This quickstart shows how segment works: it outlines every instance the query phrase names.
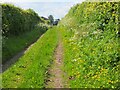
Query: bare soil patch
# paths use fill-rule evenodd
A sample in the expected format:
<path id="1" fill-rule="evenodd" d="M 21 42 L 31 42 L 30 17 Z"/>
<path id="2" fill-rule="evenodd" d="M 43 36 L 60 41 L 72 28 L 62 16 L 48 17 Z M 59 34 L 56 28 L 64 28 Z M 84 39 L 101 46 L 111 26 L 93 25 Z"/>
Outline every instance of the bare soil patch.
<path id="1" fill-rule="evenodd" d="M 55 60 L 54 60 L 52 65 L 48 72 L 50 77 L 49 78 L 47 81 L 46 89 L 47 88 L 64 88 L 63 81 L 63 69 L 62 71 L 63 63 L 62 59 L 63 55 L 63 49 L 62 45 L 61 40 L 59 40 L 58 45 L 55 51 L 55 55 L 54 56 Z"/>

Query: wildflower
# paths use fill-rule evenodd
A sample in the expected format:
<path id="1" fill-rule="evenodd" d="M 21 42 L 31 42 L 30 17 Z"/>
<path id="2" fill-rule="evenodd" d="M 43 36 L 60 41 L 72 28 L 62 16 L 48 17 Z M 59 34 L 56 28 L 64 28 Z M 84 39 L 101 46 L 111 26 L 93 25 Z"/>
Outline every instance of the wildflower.
<path id="1" fill-rule="evenodd" d="M 78 59 L 73 59 L 74 62 L 78 61 L 76 60 Z"/>

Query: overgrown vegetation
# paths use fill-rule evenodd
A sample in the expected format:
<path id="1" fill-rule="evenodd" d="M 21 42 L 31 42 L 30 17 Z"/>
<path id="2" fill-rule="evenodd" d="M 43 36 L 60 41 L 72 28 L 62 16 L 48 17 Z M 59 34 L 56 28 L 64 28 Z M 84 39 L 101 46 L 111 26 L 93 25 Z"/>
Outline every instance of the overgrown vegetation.
<path id="1" fill-rule="evenodd" d="M 71 88 L 118 88 L 120 84 L 120 74 L 119 76 L 120 70 L 119 71 L 120 65 L 120 55 L 119 53 L 120 51 L 119 46 L 120 48 L 118 33 L 119 35 L 118 26 L 118 15 L 119 17 L 118 11 L 119 3 L 117 2 L 98 2 L 94 3 L 90 2 L 85 2 L 81 4 L 77 4 L 76 6 L 72 7 L 68 14 L 67 13 L 66 17 L 61 20 L 59 27 L 63 37 L 64 49 L 64 69 L 67 74 L 66 76 L 67 76 Z"/>
<path id="2" fill-rule="evenodd" d="M 26 52 L 24 56 L 20 58 L 16 64 L 11 67 L 6 71 L 2 74 L 2 82 L 3 88 L 41 88 L 45 87 L 45 80 L 47 77 L 47 70 L 49 65 L 50 67 L 50 63 L 51 63 L 53 59 L 54 51 L 56 47 L 58 41 L 58 37 L 57 33 L 56 28 L 55 28 L 48 30 L 33 46 Z"/>
<path id="3" fill-rule="evenodd" d="M 17 53 L 24 49 L 24 48 L 28 46 L 34 41 L 42 34 L 48 29 L 49 25 L 46 23 L 48 23 L 48 19 L 47 21 L 38 16 L 39 15 L 32 10 L 33 9 L 24 10 L 13 5 L 9 4 L 2 4 L 2 36 L 3 34 L 2 41 L 3 42 L 2 49 L 2 59 L 3 63 L 9 59 Z"/>

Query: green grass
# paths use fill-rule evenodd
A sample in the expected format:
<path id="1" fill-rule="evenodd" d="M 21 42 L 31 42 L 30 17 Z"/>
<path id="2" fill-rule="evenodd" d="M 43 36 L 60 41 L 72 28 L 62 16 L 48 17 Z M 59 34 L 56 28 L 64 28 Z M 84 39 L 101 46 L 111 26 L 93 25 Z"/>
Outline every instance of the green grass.
<path id="1" fill-rule="evenodd" d="M 119 81 L 119 74 L 120 62 L 118 61 L 117 60 L 118 54 L 118 50 L 119 44 L 117 38 L 115 38 L 115 34 L 111 32 L 103 32 L 105 33 L 100 32 L 96 34 L 93 34 L 94 31 L 87 34 L 83 34 L 86 32 L 80 33 L 79 34 L 79 30 L 74 31 L 74 32 L 65 27 L 61 26 L 60 29 L 61 32 L 63 37 L 62 38 L 64 46 L 64 71 L 68 74 L 66 75 L 69 81 L 69 84 L 71 88 L 109 88 L 113 88 L 118 87 Z M 87 26 L 83 27 L 80 29 L 85 29 L 86 27 Z M 88 28 L 91 29 L 92 27 Z"/>
<path id="2" fill-rule="evenodd" d="M 8 60 L 16 54 L 27 47 L 28 46 L 37 40 L 45 31 L 44 27 L 43 29 L 39 24 L 35 29 L 29 32 L 26 32 L 18 36 L 9 36 L 9 37 L 4 39 L 3 37 L 3 46 L 2 57 L 2 61 L 3 63 Z"/>
<path id="3" fill-rule="evenodd" d="M 53 59 L 54 51 L 56 47 L 58 40 L 57 30 L 55 28 L 48 30 L 44 35 L 44 36 L 39 39 L 26 53 L 26 54 L 19 59 L 15 64 L 2 74 L 2 87 L 5 88 L 42 88 L 46 85 L 45 84 L 44 82 L 47 76 L 47 71 L 48 67 L 52 61 Z"/>
<path id="4" fill-rule="evenodd" d="M 96 13 L 100 13 L 104 11 L 104 15 L 103 13 L 102 18 L 104 20 L 107 15 L 106 14 L 108 9 L 101 10 L 97 8 L 103 6 L 103 7 L 111 9 L 114 7 L 108 7 L 115 3 L 104 3 L 100 5 L 100 3 L 82 3 L 84 4 L 79 4 L 73 7 L 69 12 L 61 21 L 59 25 L 59 29 L 61 33 L 64 49 L 64 55 L 63 59 L 64 63 L 64 70 L 67 74 L 65 78 L 67 78 L 69 83 L 69 87 L 74 88 L 118 88 L 120 83 L 120 60 L 120 56 L 119 52 L 120 52 L 119 46 L 120 48 L 119 41 L 117 23 L 115 27 L 112 23 L 118 22 L 117 21 L 117 17 L 115 22 L 113 21 L 113 17 L 107 16 L 111 18 L 108 22 L 108 24 L 105 24 L 105 22 L 103 22 L 105 26 L 100 28 L 99 23 L 103 21 L 100 20 L 95 19 L 102 16 Z M 84 16 L 89 14 L 89 17 Z M 115 6 L 116 10 L 118 9 Z M 116 13 L 116 17 L 118 16 Z M 101 29 L 104 28 L 104 30 Z M 94 15 L 92 14 L 95 13 Z"/>

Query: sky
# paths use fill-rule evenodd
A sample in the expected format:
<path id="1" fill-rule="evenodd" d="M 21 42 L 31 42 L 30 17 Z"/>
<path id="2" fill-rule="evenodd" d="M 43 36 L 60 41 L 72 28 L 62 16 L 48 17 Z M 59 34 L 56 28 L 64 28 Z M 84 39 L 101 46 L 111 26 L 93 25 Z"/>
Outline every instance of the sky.
<path id="1" fill-rule="evenodd" d="M 55 19 L 59 19 L 58 18 L 60 19 L 64 17 L 68 12 L 70 8 L 74 5 L 78 3 L 80 3 L 86 0 L 0 0 L 0 3 L 10 3 L 14 4 L 14 5 L 24 9 L 29 9 L 29 8 L 33 9 L 37 14 L 38 12 L 39 17 L 40 16 L 48 17 L 49 15 L 53 15 Z"/>

